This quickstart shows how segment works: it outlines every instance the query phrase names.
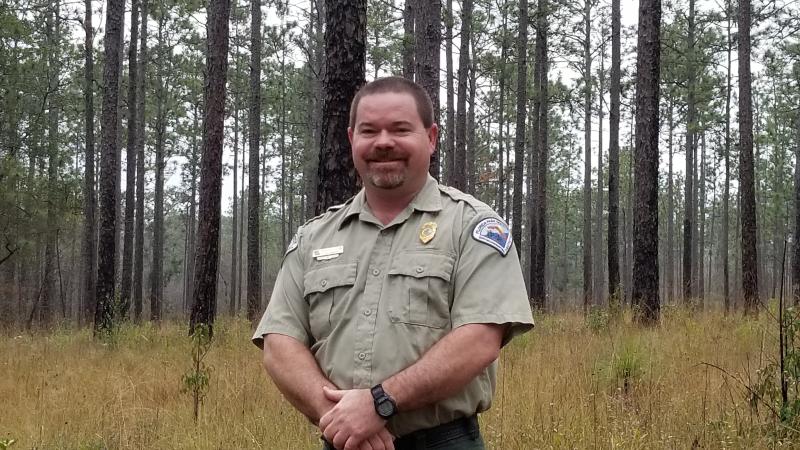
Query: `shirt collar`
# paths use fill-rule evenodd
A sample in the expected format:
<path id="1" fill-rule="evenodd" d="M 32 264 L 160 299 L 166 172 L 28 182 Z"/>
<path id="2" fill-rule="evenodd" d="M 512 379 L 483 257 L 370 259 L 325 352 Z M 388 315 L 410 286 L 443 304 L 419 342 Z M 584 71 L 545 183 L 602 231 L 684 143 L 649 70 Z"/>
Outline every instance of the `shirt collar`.
<path id="1" fill-rule="evenodd" d="M 437 180 L 428 174 L 426 182 L 422 188 L 407 207 L 405 211 L 417 210 L 424 212 L 439 212 L 442 208 L 441 199 Z M 371 215 L 366 200 L 365 190 L 363 187 L 354 197 L 343 217 L 340 223 L 339 228 L 345 225 L 352 217 L 367 213 Z M 402 212 L 398 217 L 404 216 Z"/>

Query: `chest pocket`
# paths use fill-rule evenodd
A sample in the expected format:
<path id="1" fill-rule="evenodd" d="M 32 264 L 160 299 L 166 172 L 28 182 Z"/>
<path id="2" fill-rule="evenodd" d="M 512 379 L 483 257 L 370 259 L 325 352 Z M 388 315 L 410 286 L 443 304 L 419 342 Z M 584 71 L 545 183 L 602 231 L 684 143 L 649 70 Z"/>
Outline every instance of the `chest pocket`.
<path id="1" fill-rule="evenodd" d="M 341 311 L 356 279 L 357 271 L 357 262 L 345 264 L 328 265 L 308 271 L 304 277 L 304 297 L 309 305 L 309 317 L 312 334 L 316 340 L 326 337 L 330 332 L 334 321 L 338 319 L 336 311 Z"/>
<path id="2" fill-rule="evenodd" d="M 391 322 L 418 325 L 434 328 L 444 328 L 450 324 L 450 284 L 455 258 L 449 255 L 424 252 L 406 252 L 393 259 L 388 275 L 389 289 L 388 310 Z"/>

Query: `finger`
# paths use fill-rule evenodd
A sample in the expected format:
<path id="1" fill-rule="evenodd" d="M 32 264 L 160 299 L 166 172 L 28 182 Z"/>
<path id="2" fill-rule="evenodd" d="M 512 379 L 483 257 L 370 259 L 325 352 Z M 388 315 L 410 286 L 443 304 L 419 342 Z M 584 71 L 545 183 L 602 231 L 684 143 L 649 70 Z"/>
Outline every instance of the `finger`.
<path id="1" fill-rule="evenodd" d="M 350 436 L 344 446 L 342 450 L 374 450 L 368 441 L 363 441 L 359 442 L 354 436 Z"/>
<path id="2" fill-rule="evenodd" d="M 373 450 L 386 450 L 386 448 L 385 444 L 382 439 L 378 434 L 372 436 L 366 441 L 364 442 L 369 442 Z"/>
<path id="3" fill-rule="evenodd" d="M 331 441 L 337 449 L 343 449 L 345 448 L 345 444 L 348 438 L 348 436 L 343 432 L 338 430 L 332 438 Z"/>
<path id="4" fill-rule="evenodd" d="M 334 427 L 328 426 L 323 432 L 324 437 L 325 436 L 326 440 L 332 444 L 334 444 L 334 438 L 339 430 Z M 339 446 L 335 447 L 338 448 L 342 448 Z"/>
<path id="5" fill-rule="evenodd" d="M 385 450 L 395 450 L 394 443 L 394 436 L 384 427 L 378 434 L 378 436 L 381 440 L 384 446 L 385 446 Z"/>
<path id="6" fill-rule="evenodd" d="M 342 399 L 346 391 L 342 390 L 337 390 L 331 389 L 326 386 L 323 386 L 323 392 L 326 398 L 330 401 L 337 402 Z"/>
<path id="7" fill-rule="evenodd" d="M 324 433 L 326 428 L 328 427 L 333 419 L 333 415 L 332 417 L 330 410 L 329 412 L 325 414 L 320 418 L 319 425 L 320 430 Z"/>

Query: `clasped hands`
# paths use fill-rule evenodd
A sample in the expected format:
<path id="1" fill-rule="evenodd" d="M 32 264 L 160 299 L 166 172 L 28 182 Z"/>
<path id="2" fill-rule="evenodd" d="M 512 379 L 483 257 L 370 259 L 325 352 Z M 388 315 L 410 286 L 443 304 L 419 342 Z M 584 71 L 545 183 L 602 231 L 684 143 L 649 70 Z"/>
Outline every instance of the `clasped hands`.
<path id="1" fill-rule="evenodd" d="M 386 428 L 386 420 L 380 417 L 375 410 L 373 398 L 369 389 L 336 390 L 326 387 L 322 387 L 326 399 L 334 405 L 320 418 L 319 427 L 328 442 L 332 443 L 337 450 L 394 450 L 393 437 Z"/>

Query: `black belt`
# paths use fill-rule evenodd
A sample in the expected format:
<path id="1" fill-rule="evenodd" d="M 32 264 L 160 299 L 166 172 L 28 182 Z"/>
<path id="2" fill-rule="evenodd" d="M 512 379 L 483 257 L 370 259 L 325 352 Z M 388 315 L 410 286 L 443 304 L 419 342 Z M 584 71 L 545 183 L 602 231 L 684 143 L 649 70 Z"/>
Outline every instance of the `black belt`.
<path id="1" fill-rule="evenodd" d="M 426 448 L 430 446 L 434 446 L 452 439 L 467 436 L 474 440 L 480 436 L 478 420 L 476 415 L 471 415 L 473 416 L 457 419 L 453 421 L 430 428 L 418 430 L 395 439 L 394 443 L 396 450 Z M 335 448 L 329 443 L 325 441 L 325 450 L 332 450 Z"/>

